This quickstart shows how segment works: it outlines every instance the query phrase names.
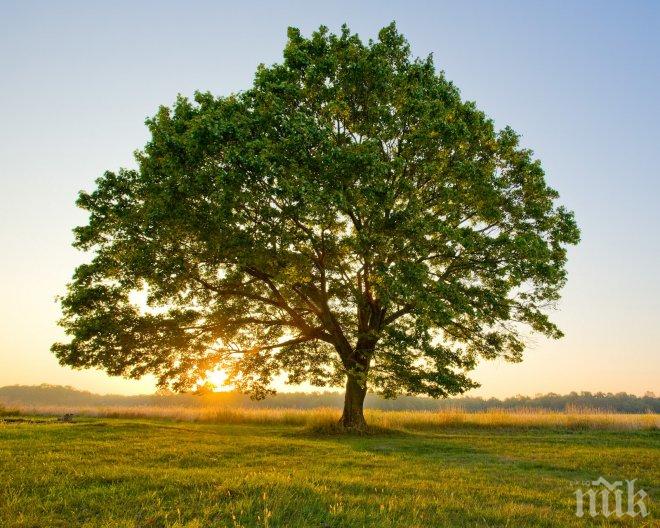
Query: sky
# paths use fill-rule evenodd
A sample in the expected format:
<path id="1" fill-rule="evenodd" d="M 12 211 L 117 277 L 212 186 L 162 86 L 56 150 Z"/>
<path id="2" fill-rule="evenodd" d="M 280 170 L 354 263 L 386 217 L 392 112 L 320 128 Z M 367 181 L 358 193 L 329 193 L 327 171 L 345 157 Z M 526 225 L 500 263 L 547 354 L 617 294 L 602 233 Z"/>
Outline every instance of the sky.
<path id="1" fill-rule="evenodd" d="M 561 193 L 561 203 L 574 210 L 584 240 L 569 252 L 569 281 L 554 317 L 567 336 L 559 341 L 533 339 L 522 363 L 486 362 L 473 373 L 482 386 L 468 394 L 478 396 L 532 395 L 549 391 L 660 392 L 660 206 L 660 164 L 657 157 L 660 144 L 660 2 L 412 2 L 248 2 L 65 2 L 0 1 L 0 384 L 64 384 L 101 393 L 152 393 L 153 379 L 126 380 L 95 371 L 76 371 L 58 364 L 48 347 L 64 335 L 57 325 L 60 312 L 55 300 L 84 256 L 71 247 L 73 227 L 85 222 L 85 215 L 73 205 L 79 189 L 93 190 L 94 180 L 106 170 L 134 166 L 132 153 L 148 140 L 144 119 L 154 114 L 160 104 L 172 104 L 177 94 L 192 95 L 195 89 L 224 95 L 250 87 L 257 64 L 279 62 L 288 26 L 297 26 L 307 35 L 322 24 L 337 32 L 343 22 L 365 39 L 376 36 L 379 29 L 394 20 L 418 57 L 433 53 L 437 67 L 500 126 L 511 125 L 542 161 L 549 183 Z"/>

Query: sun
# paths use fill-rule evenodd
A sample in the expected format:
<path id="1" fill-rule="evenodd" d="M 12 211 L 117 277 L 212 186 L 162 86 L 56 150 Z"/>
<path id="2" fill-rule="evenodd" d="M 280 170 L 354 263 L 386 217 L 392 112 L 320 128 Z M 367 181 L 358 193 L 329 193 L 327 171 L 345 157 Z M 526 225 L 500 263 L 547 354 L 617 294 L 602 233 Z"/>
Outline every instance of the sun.
<path id="1" fill-rule="evenodd" d="M 213 387 L 214 392 L 227 392 L 232 390 L 231 385 L 226 385 L 227 375 L 225 371 L 221 370 L 214 370 L 212 371 L 207 371 L 204 381 L 210 383 Z"/>

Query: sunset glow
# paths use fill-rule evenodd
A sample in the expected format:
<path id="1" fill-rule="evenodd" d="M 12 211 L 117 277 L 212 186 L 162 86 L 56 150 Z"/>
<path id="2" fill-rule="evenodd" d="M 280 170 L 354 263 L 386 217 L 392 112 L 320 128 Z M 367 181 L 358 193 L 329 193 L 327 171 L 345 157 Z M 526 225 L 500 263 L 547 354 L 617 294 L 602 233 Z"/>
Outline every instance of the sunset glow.
<path id="1" fill-rule="evenodd" d="M 202 382 L 208 382 L 212 384 L 215 392 L 227 392 L 232 390 L 232 386 L 226 384 L 227 379 L 227 375 L 225 371 L 219 370 L 214 370 L 212 371 L 207 371 L 205 380 Z"/>

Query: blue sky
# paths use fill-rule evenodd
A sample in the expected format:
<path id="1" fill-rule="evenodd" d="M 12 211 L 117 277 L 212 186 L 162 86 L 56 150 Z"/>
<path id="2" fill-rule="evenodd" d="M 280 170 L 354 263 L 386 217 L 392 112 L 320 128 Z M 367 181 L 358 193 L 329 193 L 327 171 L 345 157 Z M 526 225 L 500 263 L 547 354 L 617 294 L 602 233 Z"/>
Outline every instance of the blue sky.
<path id="1" fill-rule="evenodd" d="M 660 392 L 660 249 L 659 220 L 660 164 L 657 159 L 660 142 L 660 2 L 652 2 L 424 2 L 230 2 L 59 2 L 1 1 L 0 10 L 0 314 L 0 383 L 63 383 L 100 392 L 151 392 L 152 381 L 126 381 L 90 371 L 79 372 L 58 366 L 48 349 L 62 334 L 55 324 L 60 312 L 54 300 L 83 256 L 70 248 L 71 228 L 85 220 L 73 204 L 78 190 L 92 188 L 94 179 L 107 169 L 133 165 L 132 152 L 147 141 L 144 119 L 180 94 L 206 89 L 219 95 L 249 87 L 257 64 L 279 61 L 288 26 L 298 26 L 306 35 L 323 23 L 335 31 L 345 22 L 364 38 L 374 37 L 379 28 L 394 20 L 410 42 L 415 56 L 433 53 L 437 67 L 500 126 L 511 125 L 542 161 L 550 184 L 560 191 L 562 202 L 576 212 L 584 241 L 570 253 L 569 282 L 555 318 L 567 334 L 563 341 L 534 340 L 522 364 L 487 363 L 475 373 L 484 386 L 473 394 L 498 396 L 553 391 L 586 390 Z"/>

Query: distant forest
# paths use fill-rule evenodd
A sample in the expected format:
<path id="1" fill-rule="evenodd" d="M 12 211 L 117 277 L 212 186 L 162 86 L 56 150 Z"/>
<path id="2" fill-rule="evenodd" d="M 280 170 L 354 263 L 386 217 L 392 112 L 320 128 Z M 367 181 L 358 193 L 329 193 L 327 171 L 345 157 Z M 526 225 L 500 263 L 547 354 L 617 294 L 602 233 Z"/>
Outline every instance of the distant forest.
<path id="1" fill-rule="evenodd" d="M 343 403 L 343 394 L 331 392 L 309 393 L 279 393 L 262 401 L 252 401 L 246 396 L 236 392 L 189 394 L 161 394 L 131 396 L 119 395 L 100 395 L 66 386 L 45 385 L 25 386 L 19 385 L 0 387 L 0 404 L 7 406 L 37 407 L 42 406 L 99 407 L 171 406 L 192 407 L 206 406 L 260 408 L 290 408 L 341 407 Z M 566 395 L 550 393 L 533 397 L 519 396 L 504 399 L 473 397 L 463 397 L 439 400 L 422 397 L 406 396 L 388 400 L 372 395 L 367 396 L 366 407 L 387 410 L 428 410 L 459 409 L 470 412 L 494 409 L 541 409 L 559 411 L 570 409 L 594 409 L 613 412 L 632 413 L 660 412 L 660 398 L 651 393 L 641 397 L 625 393 L 608 393 L 572 392 Z"/>

